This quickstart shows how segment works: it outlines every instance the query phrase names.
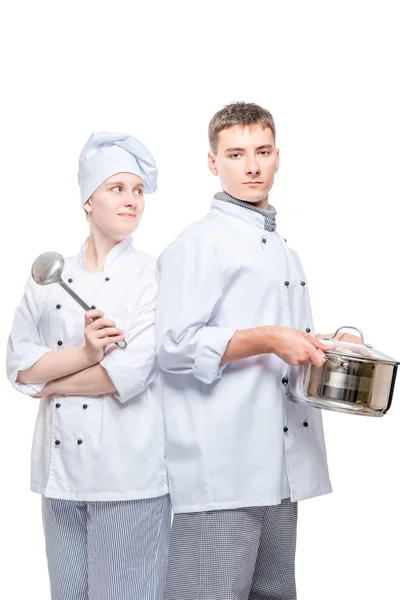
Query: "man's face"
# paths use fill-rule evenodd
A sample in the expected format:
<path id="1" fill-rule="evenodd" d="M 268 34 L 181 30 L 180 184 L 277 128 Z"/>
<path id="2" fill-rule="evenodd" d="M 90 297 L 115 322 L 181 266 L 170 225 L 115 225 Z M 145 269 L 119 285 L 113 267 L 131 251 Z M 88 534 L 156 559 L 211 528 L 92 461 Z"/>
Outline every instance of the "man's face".
<path id="1" fill-rule="evenodd" d="M 233 126 L 220 132 L 218 138 L 216 153 L 210 151 L 208 157 L 210 171 L 220 177 L 223 190 L 234 197 L 252 203 L 261 203 L 266 206 L 268 195 L 274 181 L 274 176 L 279 167 L 279 150 L 275 148 L 274 140 L 272 132 L 269 128 L 257 124 L 250 127 Z"/>

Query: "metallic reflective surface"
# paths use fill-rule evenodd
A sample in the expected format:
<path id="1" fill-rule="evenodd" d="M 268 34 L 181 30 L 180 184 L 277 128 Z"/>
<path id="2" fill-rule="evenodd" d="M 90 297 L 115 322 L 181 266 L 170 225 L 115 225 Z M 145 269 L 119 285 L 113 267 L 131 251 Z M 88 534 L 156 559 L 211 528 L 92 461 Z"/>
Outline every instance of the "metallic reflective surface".
<path id="1" fill-rule="evenodd" d="M 31 275 L 35 282 L 40 285 L 47 285 L 60 282 L 65 262 L 63 256 L 55 252 L 47 252 L 40 255 L 34 262 L 31 269 Z"/>
<path id="2" fill-rule="evenodd" d="M 383 416 L 390 408 L 397 370 L 397 366 L 368 362 L 364 362 L 357 359 L 346 361 L 344 366 L 340 367 L 328 360 L 322 368 L 311 367 L 308 371 L 308 377 L 305 382 L 304 390 L 308 403 L 318 407 L 336 411 L 369 416 Z"/>
<path id="3" fill-rule="evenodd" d="M 333 411 L 366 416 L 382 416 L 389 410 L 391 405 L 399 362 L 365 344 L 357 344 L 341 342 L 329 337 L 325 355 L 326 361 L 322 367 L 311 366 L 303 368 L 302 394 L 289 380 L 288 394 L 289 398 L 294 401 Z M 364 335 L 357 329 L 362 340 Z M 333 337 L 337 335 L 340 328 Z"/>

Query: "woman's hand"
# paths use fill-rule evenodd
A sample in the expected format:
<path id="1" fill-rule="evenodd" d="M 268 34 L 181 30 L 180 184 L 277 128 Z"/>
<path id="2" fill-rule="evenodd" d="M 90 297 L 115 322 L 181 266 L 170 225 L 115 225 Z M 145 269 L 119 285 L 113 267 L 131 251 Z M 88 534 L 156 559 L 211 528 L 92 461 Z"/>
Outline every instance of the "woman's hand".
<path id="1" fill-rule="evenodd" d="M 116 326 L 115 322 L 109 319 L 104 318 L 104 312 L 97 310 L 90 310 L 85 312 L 85 350 L 88 356 L 94 364 L 99 363 L 103 358 L 105 349 L 108 344 L 124 340 L 124 332 Z"/>

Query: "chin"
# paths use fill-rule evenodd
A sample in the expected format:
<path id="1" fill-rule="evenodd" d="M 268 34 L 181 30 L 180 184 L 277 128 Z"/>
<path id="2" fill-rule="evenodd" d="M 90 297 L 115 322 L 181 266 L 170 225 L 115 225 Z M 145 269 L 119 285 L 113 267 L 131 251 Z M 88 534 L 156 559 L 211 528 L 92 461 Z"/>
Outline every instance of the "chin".
<path id="1" fill-rule="evenodd" d="M 109 237 L 112 237 L 117 243 L 121 242 L 127 238 L 131 234 L 128 232 L 124 232 L 118 231 L 120 232 L 115 232 Z"/>
<path id="2" fill-rule="evenodd" d="M 140 223 L 141 218 L 135 218 L 135 219 L 123 221 L 119 223 L 118 224 L 117 232 L 125 236 L 130 235 L 134 233 L 138 227 Z"/>
<path id="3" fill-rule="evenodd" d="M 109 238 L 113 239 L 118 242 L 122 241 L 128 237 L 133 234 L 137 227 L 132 224 L 128 227 L 120 227 L 111 229 L 109 228 L 104 228 L 103 233 Z"/>
<path id="4" fill-rule="evenodd" d="M 262 192 L 258 190 L 249 190 L 245 193 L 241 192 L 243 193 L 239 196 L 235 196 L 242 200 L 251 203 L 258 203 L 264 200 L 268 194 L 268 192 Z"/>
<path id="5" fill-rule="evenodd" d="M 118 232 L 122 239 L 124 239 L 129 236 L 133 234 L 136 230 L 137 228 L 136 224 L 135 226 L 125 227 L 127 228 L 122 229 Z"/>

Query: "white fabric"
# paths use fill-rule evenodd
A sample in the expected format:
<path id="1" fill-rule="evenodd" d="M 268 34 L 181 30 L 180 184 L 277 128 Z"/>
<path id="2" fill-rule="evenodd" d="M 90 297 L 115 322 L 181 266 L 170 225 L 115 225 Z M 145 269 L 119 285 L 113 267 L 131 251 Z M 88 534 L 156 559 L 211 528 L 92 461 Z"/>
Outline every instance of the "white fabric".
<path id="1" fill-rule="evenodd" d="M 62 279 L 89 305 L 94 305 L 124 330 L 128 346 L 122 351 L 113 344 L 108 345 L 101 364 L 107 371 L 116 388 L 117 393 L 97 396 L 67 396 L 55 395 L 41 399 L 32 448 L 32 470 L 31 489 L 48 497 L 77 500 L 126 500 L 161 496 L 168 492 L 165 469 L 163 416 L 160 401 L 159 380 L 155 357 L 154 325 L 157 284 L 154 258 L 135 250 L 130 236 L 115 247 L 108 255 L 103 272 L 84 273 L 85 242 L 78 256 L 67 259 Z M 36 385 L 23 385 L 16 382 L 18 371 L 29 368 L 47 352 L 84 344 L 84 310 L 57 284 L 41 288 L 29 278 L 21 305 L 17 309 L 8 345 L 7 360 L 7 375 L 15 389 L 30 395 L 42 390 L 46 382 Z"/>
<path id="2" fill-rule="evenodd" d="M 119 133 L 98 132 L 91 135 L 81 152 L 79 159 L 79 167 L 78 178 L 81 191 L 81 202 L 82 206 L 102 183 L 108 178 L 118 173 L 125 172 L 133 173 L 142 179 L 145 193 L 155 192 L 157 188 L 157 168 L 154 159 L 147 148 L 138 140 L 127 134 Z"/>
<path id="3" fill-rule="evenodd" d="M 265 232 L 263 215 L 214 199 L 210 212 L 204 219 L 187 228 L 163 253 L 158 260 L 159 288 L 156 323 L 156 334 L 159 362 L 162 369 L 162 388 L 167 434 L 167 465 L 174 512 L 193 512 L 207 510 L 279 504 L 285 496 L 285 463 L 292 502 L 331 492 L 326 456 L 321 413 L 318 409 L 294 403 L 286 397 L 286 388 L 282 381 L 289 367 L 274 354 L 264 354 L 221 366 L 220 361 L 235 331 L 263 325 L 276 325 L 313 330 L 308 288 L 303 270 L 297 254 L 289 248 L 277 232 Z"/>

